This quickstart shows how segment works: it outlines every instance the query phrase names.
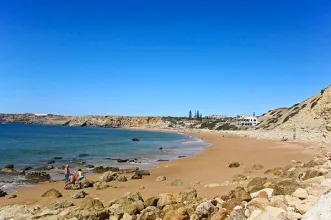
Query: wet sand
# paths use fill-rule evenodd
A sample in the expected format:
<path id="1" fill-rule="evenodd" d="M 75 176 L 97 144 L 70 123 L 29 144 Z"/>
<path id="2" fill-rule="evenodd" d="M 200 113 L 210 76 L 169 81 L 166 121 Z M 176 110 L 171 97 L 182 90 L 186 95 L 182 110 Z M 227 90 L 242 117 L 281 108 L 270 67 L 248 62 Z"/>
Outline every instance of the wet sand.
<path id="1" fill-rule="evenodd" d="M 243 174 L 251 178 L 257 176 L 264 176 L 263 172 L 267 169 L 290 164 L 292 160 L 306 162 L 313 159 L 314 155 L 318 154 L 318 151 L 309 148 L 309 145 L 297 142 L 284 142 L 264 140 L 258 140 L 224 134 L 216 132 L 190 132 L 190 134 L 198 136 L 202 138 L 207 142 L 213 144 L 202 152 L 192 157 L 180 159 L 175 161 L 159 163 L 157 168 L 150 170 L 151 176 L 145 176 L 140 180 L 130 180 L 127 182 L 110 182 L 109 185 L 118 187 L 116 188 L 108 188 L 104 190 L 96 190 L 93 188 L 82 189 L 94 198 L 98 198 L 106 205 L 113 199 L 121 197 L 127 192 L 140 192 L 144 199 L 153 196 L 158 196 L 159 193 L 168 193 L 179 192 L 185 188 L 189 187 L 192 182 L 198 181 L 201 184 L 194 186 L 198 191 L 199 196 L 211 198 L 217 196 L 225 194 L 231 189 L 235 187 L 235 185 L 211 188 L 204 188 L 204 184 L 215 183 L 221 184 L 226 181 L 230 181 L 235 174 Z M 0 206 L 4 205 L 19 204 L 38 204 L 46 207 L 56 201 L 61 201 L 66 200 L 73 201 L 78 206 L 82 200 L 73 200 L 71 197 L 79 191 L 63 190 L 64 182 L 47 182 L 36 186 L 22 189 L 15 193 L 18 197 L 10 200 L 6 197 L 0 199 Z M 55 188 L 61 192 L 64 197 L 56 199 L 51 199 L 40 197 L 44 192 L 51 188 Z M 265 167 L 260 171 L 253 171 L 253 173 L 244 173 L 244 168 L 252 166 L 254 164 L 261 164 Z M 242 164 L 239 168 L 228 168 L 228 164 L 236 160 Z M 171 186 L 171 182 L 177 178 L 183 181 L 183 186 Z M 167 180 L 162 182 L 155 182 L 156 178 L 161 175 L 166 176 Z M 97 180 L 100 175 L 88 174 L 87 177 L 93 180 Z M 133 174 L 127 174 L 128 177 Z"/>

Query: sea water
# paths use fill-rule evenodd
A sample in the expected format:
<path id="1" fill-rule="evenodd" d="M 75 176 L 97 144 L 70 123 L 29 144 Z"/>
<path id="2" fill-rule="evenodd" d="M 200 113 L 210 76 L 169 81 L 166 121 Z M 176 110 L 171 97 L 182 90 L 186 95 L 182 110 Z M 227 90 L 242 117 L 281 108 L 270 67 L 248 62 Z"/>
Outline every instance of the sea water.
<path id="1" fill-rule="evenodd" d="M 146 131 L 103 128 L 89 127 L 73 127 L 59 126 L 37 125 L 13 124 L 0 124 L 0 167 L 4 167 L 8 164 L 14 164 L 15 169 L 21 169 L 27 166 L 33 167 L 32 171 L 46 165 L 49 160 L 53 160 L 54 157 L 60 157 L 63 159 L 55 160 L 54 169 L 49 171 L 53 178 L 58 178 L 62 170 L 57 168 L 69 164 L 76 168 L 85 166 L 77 164 L 77 161 L 96 166 L 139 167 L 145 169 L 155 167 L 158 160 L 172 160 L 176 159 L 180 156 L 192 156 L 199 152 L 209 145 L 198 138 L 188 135 L 173 133 Z M 0 173 L 0 188 L 11 191 L 26 185 L 24 182 L 24 176 L 11 175 Z M 118 163 L 116 159 L 128 159 L 131 158 L 137 158 L 139 162 L 123 163 Z M 140 141 L 132 141 L 132 138 L 139 138 Z M 88 156 L 80 157 L 79 154 L 85 154 Z"/>

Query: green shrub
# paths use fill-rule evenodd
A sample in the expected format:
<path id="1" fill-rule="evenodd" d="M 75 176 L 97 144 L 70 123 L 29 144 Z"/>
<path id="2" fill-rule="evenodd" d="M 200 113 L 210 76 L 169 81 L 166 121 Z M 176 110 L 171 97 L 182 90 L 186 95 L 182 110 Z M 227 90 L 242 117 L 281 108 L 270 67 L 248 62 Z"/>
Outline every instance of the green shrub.
<path id="1" fill-rule="evenodd" d="M 239 128 L 237 126 L 233 125 L 231 125 L 227 123 L 228 124 L 224 124 L 218 127 L 216 130 L 238 130 Z"/>

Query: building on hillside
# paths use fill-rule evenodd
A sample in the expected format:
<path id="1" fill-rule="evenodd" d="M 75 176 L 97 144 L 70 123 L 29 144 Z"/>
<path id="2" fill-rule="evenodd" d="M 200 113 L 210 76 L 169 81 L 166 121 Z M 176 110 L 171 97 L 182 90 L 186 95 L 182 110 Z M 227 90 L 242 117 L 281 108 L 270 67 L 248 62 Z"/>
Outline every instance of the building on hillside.
<path id="1" fill-rule="evenodd" d="M 224 115 L 207 115 L 209 116 L 205 116 L 204 118 L 209 119 L 224 119 L 228 117 Z"/>
<path id="2" fill-rule="evenodd" d="M 237 124 L 241 126 L 257 126 L 255 125 L 259 124 L 259 122 L 257 118 L 258 117 L 250 116 L 241 115 L 237 116 Z"/>

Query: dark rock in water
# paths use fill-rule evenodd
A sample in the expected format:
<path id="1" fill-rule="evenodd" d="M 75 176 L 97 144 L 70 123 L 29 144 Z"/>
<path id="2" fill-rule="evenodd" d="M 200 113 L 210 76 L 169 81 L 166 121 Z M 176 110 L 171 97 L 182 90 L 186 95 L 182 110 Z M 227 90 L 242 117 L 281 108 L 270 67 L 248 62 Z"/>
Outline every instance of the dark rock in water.
<path id="1" fill-rule="evenodd" d="M 160 159 L 156 161 L 159 162 L 163 162 L 170 161 L 165 159 Z"/>
<path id="2" fill-rule="evenodd" d="M 76 160 L 72 162 L 76 164 L 79 165 L 86 165 L 86 162 L 82 160 Z"/>
<path id="3" fill-rule="evenodd" d="M 19 170 L 7 168 L 2 168 L 1 170 L 0 168 L 0 173 L 12 174 L 16 175 L 14 174 L 19 175 L 25 175 L 25 171 L 23 170 Z"/>
<path id="4" fill-rule="evenodd" d="M 83 153 L 78 155 L 80 157 L 85 157 L 89 156 L 89 154 Z"/>
<path id="5" fill-rule="evenodd" d="M 22 169 L 25 171 L 27 171 L 33 169 L 31 166 L 27 166 Z"/>
<path id="6" fill-rule="evenodd" d="M 108 171 L 117 172 L 119 171 L 119 168 L 117 167 L 109 167 L 97 166 L 99 167 L 95 167 L 92 171 L 95 173 L 103 173 Z"/>
<path id="7" fill-rule="evenodd" d="M 7 195 L 8 194 L 4 191 L 0 189 L 0 197 L 3 197 Z"/>
<path id="8" fill-rule="evenodd" d="M 133 163 L 139 163 L 140 162 L 138 158 L 131 158 L 133 159 L 129 159 L 128 162 Z"/>
<path id="9" fill-rule="evenodd" d="M 140 169 L 137 167 L 133 167 L 135 168 L 130 168 L 120 169 L 119 171 L 122 173 L 134 173 L 138 170 Z"/>
<path id="10" fill-rule="evenodd" d="M 130 178 L 134 180 L 137 179 L 142 179 L 143 178 L 141 174 L 138 174 L 136 173 Z"/>
<path id="11" fill-rule="evenodd" d="M 54 169 L 54 166 L 50 165 L 45 166 L 41 167 L 40 167 L 35 170 L 44 171 L 48 171 Z"/>
<path id="12" fill-rule="evenodd" d="M 160 146 L 159 150 L 163 150 L 162 146 L 161 148 Z"/>
<path id="13" fill-rule="evenodd" d="M 150 175 L 150 172 L 147 170 L 138 170 L 136 173 L 136 174 L 141 175 Z"/>
<path id="14" fill-rule="evenodd" d="M 187 156 L 178 156 L 178 158 L 185 158 Z"/>
<path id="15" fill-rule="evenodd" d="M 120 163 L 125 163 L 129 161 L 129 159 L 118 159 L 117 162 Z"/>
<path id="16" fill-rule="evenodd" d="M 84 167 L 89 168 L 94 168 L 96 166 L 92 165 L 87 165 Z"/>
<path id="17" fill-rule="evenodd" d="M 72 197 L 74 199 L 85 198 L 86 195 L 88 195 L 86 192 L 82 191 L 81 191 L 77 193 Z"/>
<path id="18" fill-rule="evenodd" d="M 60 157 L 55 157 L 52 159 L 56 160 L 60 160 L 64 158 Z"/>
<path id="19" fill-rule="evenodd" d="M 51 160 L 47 161 L 47 164 L 54 164 L 55 162 L 55 160 Z"/>
<path id="20" fill-rule="evenodd" d="M 3 168 L 14 169 L 14 165 L 13 164 L 9 164 L 7 165 Z"/>
<path id="21" fill-rule="evenodd" d="M 33 173 L 28 173 L 25 178 L 26 178 L 27 181 L 33 183 L 37 183 L 42 182 L 49 181 L 51 178 L 49 174 L 45 172 L 31 172 Z"/>
<path id="22" fill-rule="evenodd" d="M 141 141 L 137 138 L 133 138 L 132 141 Z"/>

